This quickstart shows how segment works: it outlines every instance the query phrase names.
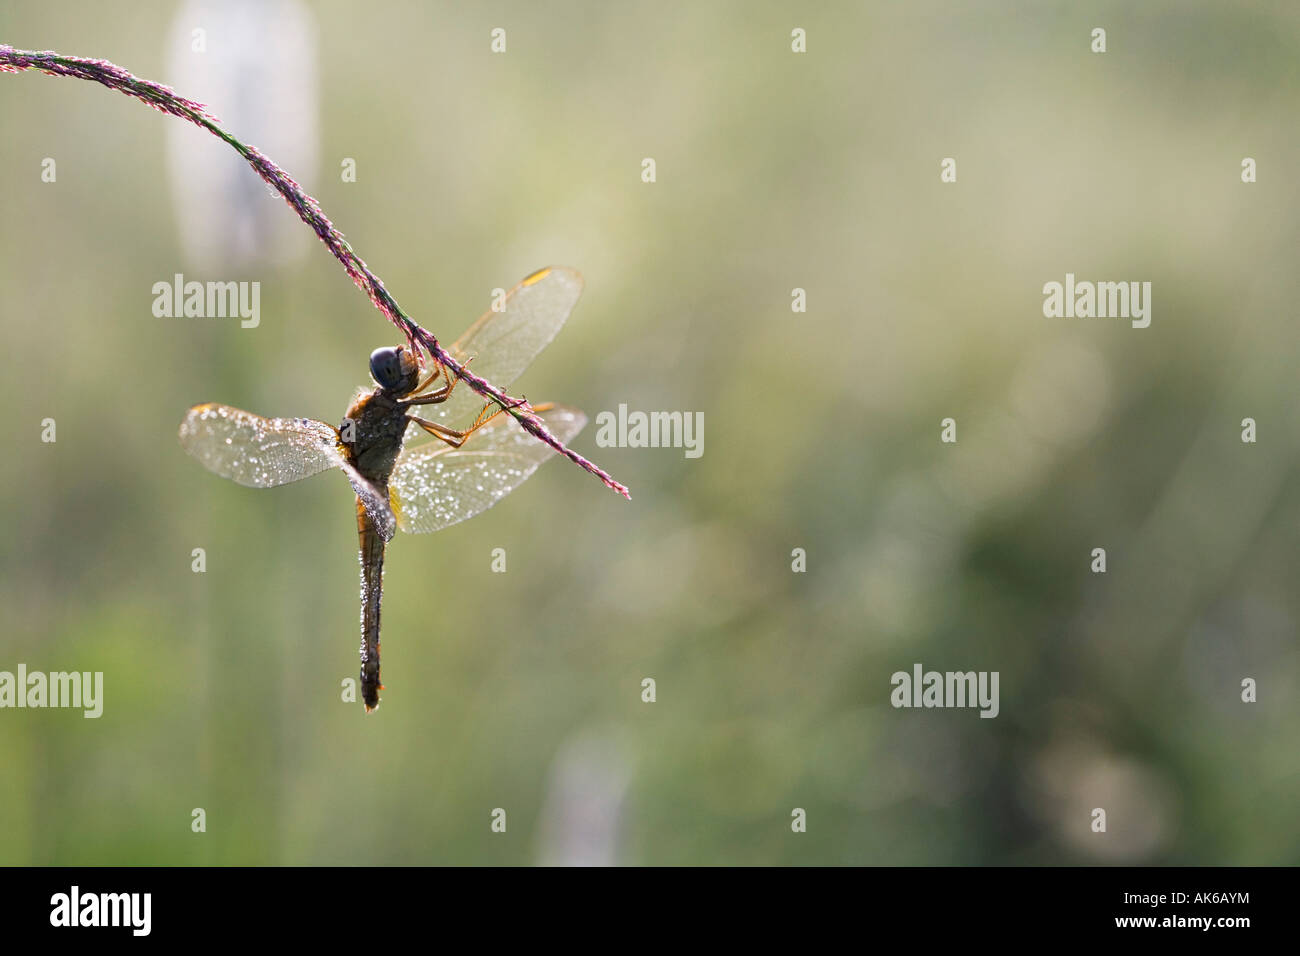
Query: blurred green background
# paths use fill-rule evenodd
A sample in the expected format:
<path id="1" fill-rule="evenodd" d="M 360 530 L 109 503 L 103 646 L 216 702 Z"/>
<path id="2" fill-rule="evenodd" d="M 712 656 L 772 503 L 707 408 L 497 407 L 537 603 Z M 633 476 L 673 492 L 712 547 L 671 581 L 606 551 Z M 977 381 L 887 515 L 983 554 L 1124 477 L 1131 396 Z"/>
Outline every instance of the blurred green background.
<path id="1" fill-rule="evenodd" d="M 340 682 L 357 674 L 357 569 L 353 498 L 340 475 L 257 492 L 209 475 L 179 449 L 175 430 L 187 406 L 216 400 L 265 414 L 340 420 L 372 350 L 398 337 L 308 232 L 224 144 L 102 86 L 32 73 L 0 76 L 0 273 L 4 334 L 0 669 L 104 671 L 105 712 L 0 710 L 0 863 L 1249 864 L 1300 861 L 1296 358 L 1300 12 L 1293 3 L 698 4 L 340 3 L 245 8 L 82 2 L 0 6 L 0 41 L 109 60 L 198 99 L 302 182 L 409 312 L 448 341 L 504 286 L 551 262 L 582 270 L 588 288 L 567 326 L 515 390 L 585 408 L 704 411 L 704 457 L 688 461 L 678 449 L 598 449 L 592 424 L 575 446 L 633 488 L 629 504 L 571 465 L 554 461 L 489 513 L 433 536 L 399 536 L 389 549 L 384 610 L 384 703 L 373 716 L 340 699 Z M 1001 714 L 890 708 L 891 673 L 924 667 L 1001 672 Z M 1043 283 L 1079 278 L 1153 282 L 1153 323 L 1043 318 Z M 153 283 L 185 277 L 261 282 L 261 324 L 153 317 Z M 189 136 L 224 179 L 177 176 L 173 151 Z M 292 129 L 281 152 L 249 132 L 260 109 L 272 135 Z M 940 420 L 957 419 L 959 443 L 939 443 Z M 1258 703 L 1240 702 L 1241 678 L 1259 680 Z M 1090 53 L 1092 27 L 1108 30 L 1108 53 Z M 1090 833 L 1091 808 L 1107 809 L 1108 833 Z M 1094 547 L 1107 548 L 1109 572 L 1089 573 Z M 939 182 L 942 158 L 957 159 L 958 183 Z M 1258 444 L 1240 442 L 1242 418 L 1258 421 Z M 1258 161 L 1258 184 L 1240 182 L 1244 156 Z M 508 573 L 491 573 L 491 549 L 507 549 Z M 507 30 L 507 53 L 489 52 L 492 28 Z M 792 28 L 806 29 L 808 53 L 790 52 Z M 807 573 L 791 573 L 791 549 L 807 549 Z M 39 441 L 43 418 L 57 419 L 57 443 Z M 207 53 L 191 50 L 192 26 L 207 29 Z M 191 572 L 192 548 L 207 549 L 207 573 Z M 791 833 L 792 808 L 807 810 L 807 833 Z M 657 183 L 641 182 L 642 158 L 657 160 Z M 657 703 L 641 702 L 642 678 L 657 680 Z M 807 313 L 791 312 L 793 288 L 807 290 Z M 341 182 L 342 158 L 356 159 L 357 182 Z M 506 834 L 489 830 L 496 807 L 508 811 Z"/>

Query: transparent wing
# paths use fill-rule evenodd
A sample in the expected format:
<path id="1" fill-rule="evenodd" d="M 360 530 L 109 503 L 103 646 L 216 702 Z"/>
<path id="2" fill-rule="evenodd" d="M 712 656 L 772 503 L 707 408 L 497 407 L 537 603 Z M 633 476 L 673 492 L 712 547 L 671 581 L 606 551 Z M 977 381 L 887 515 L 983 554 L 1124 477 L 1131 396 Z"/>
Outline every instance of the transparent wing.
<path id="1" fill-rule="evenodd" d="M 179 436 L 182 447 L 208 470 L 249 487 L 272 487 L 300 480 L 339 465 L 338 432 L 325 422 L 306 419 L 269 419 L 225 405 L 209 403 L 191 407 L 180 425 Z"/>
<path id="2" fill-rule="evenodd" d="M 502 312 L 485 312 L 448 350 L 460 362 L 473 358 L 470 370 L 505 391 L 552 340 L 567 319 L 583 290 L 582 276 L 574 270 L 562 267 L 550 267 L 538 271 L 524 279 L 507 294 Z M 462 381 L 456 387 L 450 399 L 442 404 L 421 406 L 417 412 L 420 416 L 454 428 L 466 428 L 484 406 L 484 400 Z"/>
<path id="3" fill-rule="evenodd" d="M 343 469 L 356 493 L 364 503 L 382 537 L 389 540 L 395 531 L 395 520 L 385 494 L 354 469 L 341 454 L 337 430 L 323 422 L 307 419 L 266 418 L 225 405 L 210 403 L 191 407 L 180 425 L 179 436 L 182 447 L 209 471 L 248 487 L 269 488 L 301 480 L 331 468 Z"/>
<path id="4" fill-rule="evenodd" d="M 345 473 L 354 491 L 362 502 L 378 534 L 386 543 L 394 536 L 396 529 L 396 520 L 390 505 L 389 493 L 375 485 L 363 476 L 349 463 L 340 457 L 338 465 Z"/>
<path id="5" fill-rule="evenodd" d="M 459 450 L 438 441 L 403 450 L 390 477 L 390 490 L 398 527 L 408 533 L 426 533 L 440 530 L 484 511 L 526 480 L 554 451 L 528 433 L 512 418 L 503 414 L 474 433 Z M 539 414 L 549 431 L 567 445 L 581 430 L 588 420 L 580 410 L 555 404 Z"/>

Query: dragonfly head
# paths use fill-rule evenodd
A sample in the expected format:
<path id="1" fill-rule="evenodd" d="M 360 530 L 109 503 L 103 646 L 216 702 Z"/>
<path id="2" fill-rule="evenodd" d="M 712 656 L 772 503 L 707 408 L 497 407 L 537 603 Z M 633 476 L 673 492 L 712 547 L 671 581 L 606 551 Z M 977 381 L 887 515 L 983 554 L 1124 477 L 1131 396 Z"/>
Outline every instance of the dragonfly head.
<path id="1" fill-rule="evenodd" d="M 402 346 L 376 349 L 370 357 L 370 371 L 374 380 L 381 388 L 401 394 L 411 391 L 418 382 L 418 365 L 413 355 Z"/>

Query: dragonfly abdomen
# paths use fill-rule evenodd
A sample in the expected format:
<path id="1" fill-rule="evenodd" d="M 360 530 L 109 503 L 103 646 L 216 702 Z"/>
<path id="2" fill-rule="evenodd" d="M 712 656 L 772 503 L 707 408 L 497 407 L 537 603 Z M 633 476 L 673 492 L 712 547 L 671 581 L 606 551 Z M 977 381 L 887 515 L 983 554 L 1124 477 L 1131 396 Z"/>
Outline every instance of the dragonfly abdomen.
<path id="1" fill-rule="evenodd" d="M 379 692 L 382 688 L 380 677 L 380 618 L 385 541 L 380 535 L 362 501 L 357 498 L 357 519 L 360 547 L 359 556 L 361 571 L 361 643 L 360 647 L 362 696 L 367 713 L 373 711 L 379 705 Z"/>

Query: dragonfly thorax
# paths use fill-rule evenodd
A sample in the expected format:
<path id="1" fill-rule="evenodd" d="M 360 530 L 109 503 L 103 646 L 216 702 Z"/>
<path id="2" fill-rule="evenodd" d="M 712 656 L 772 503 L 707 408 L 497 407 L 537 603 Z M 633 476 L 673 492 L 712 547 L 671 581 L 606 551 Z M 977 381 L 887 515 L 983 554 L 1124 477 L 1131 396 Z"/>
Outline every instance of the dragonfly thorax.
<path id="1" fill-rule="evenodd" d="M 339 431 L 346 454 L 352 463 L 364 476 L 373 481 L 386 482 L 401 451 L 408 422 L 407 413 L 382 387 L 361 397 L 351 405 Z"/>

